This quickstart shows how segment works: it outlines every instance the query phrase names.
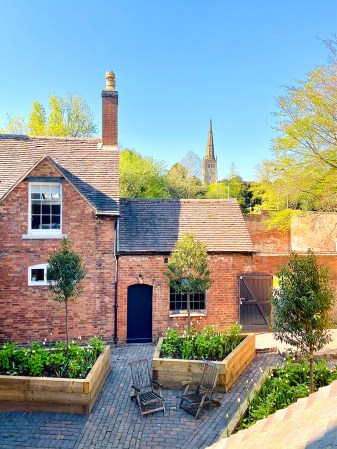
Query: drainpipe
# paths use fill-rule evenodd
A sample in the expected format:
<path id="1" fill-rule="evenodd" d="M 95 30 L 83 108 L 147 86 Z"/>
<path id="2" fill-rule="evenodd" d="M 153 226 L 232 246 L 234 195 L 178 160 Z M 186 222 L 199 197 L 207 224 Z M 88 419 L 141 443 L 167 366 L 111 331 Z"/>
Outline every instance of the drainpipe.
<path id="1" fill-rule="evenodd" d="M 117 345 L 118 339 L 117 319 L 118 309 L 118 257 L 117 253 L 118 243 L 118 237 L 119 223 L 118 218 L 116 218 L 115 227 L 115 242 L 114 246 L 115 268 L 115 280 L 114 284 L 115 288 L 114 303 L 114 332 L 113 341 L 115 345 Z"/>

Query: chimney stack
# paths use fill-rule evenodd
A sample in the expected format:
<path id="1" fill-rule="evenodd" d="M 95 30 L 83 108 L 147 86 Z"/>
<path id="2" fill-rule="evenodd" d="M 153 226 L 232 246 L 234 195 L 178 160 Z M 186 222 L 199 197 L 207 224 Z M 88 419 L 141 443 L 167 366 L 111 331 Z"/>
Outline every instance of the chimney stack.
<path id="1" fill-rule="evenodd" d="M 106 80 L 106 86 L 104 90 L 102 90 L 102 137 L 103 149 L 118 149 L 118 93 L 115 89 L 115 75 L 113 71 L 107 71 L 105 76 Z"/>

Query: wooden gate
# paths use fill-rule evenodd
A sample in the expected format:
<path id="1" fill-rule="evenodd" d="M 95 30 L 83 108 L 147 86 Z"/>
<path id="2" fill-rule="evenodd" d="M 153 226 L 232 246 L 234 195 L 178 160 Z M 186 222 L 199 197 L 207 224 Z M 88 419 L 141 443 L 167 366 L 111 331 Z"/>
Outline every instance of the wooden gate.
<path id="1" fill-rule="evenodd" d="M 148 285 L 140 284 L 136 284 L 128 287 L 127 322 L 127 342 L 131 343 L 142 342 L 152 342 L 152 293 L 153 287 Z"/>
<path id="2" fill-rule="evenodd" d="M 272 275 L 261 273 L 247 273 L 241 275 L 239 282 L 240 304 L 240 323 L 245 331 L 258 331 L 269 330 L 270 326 L 271 306 L 269 298 L 271 288 L 272 288 L 273 279 Z"/>

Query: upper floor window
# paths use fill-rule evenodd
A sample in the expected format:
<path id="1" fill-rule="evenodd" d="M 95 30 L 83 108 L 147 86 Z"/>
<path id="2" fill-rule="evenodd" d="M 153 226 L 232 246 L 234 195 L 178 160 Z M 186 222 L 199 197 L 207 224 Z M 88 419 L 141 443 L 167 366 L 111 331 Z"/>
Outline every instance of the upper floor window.
<path id="1" fill-rule="evenodd" d="M 61 184 L 57 183 L 29 183 L 29 232 L 36 233 L 61 233 L 61 208 L 62 204 L 61 197 L 62 194 L 61 189 Z"/>

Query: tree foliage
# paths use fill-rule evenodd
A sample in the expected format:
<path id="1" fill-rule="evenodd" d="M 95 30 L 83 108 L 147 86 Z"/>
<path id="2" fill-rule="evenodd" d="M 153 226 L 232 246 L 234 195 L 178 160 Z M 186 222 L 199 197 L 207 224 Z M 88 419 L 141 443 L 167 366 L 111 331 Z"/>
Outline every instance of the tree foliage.
<path id="1" fill-rule="evenodd" d="M 170 256 L 167 266 L 167 270 L 165 273 L 169 280 L 170 287 L 178 292 L 187 294 L 188 331 L 188 335 L 190 335 L 190 295 L 209 289 L 213 282 L 210 277 L 211 271 L 208 265 L 207 257 L 208 257 L 205 243 L 197 240 L 193 234 L 184 234 L 176 243 L 173 251 Z"/>
<path id="2" fill-rule="evenodd" d="M 165 164 L 163 162 L 159 162 L 149 157 L 143 157 L 138 153 L 132 150 L 126 149 L 120 152 L 120 197 L 143 198 L 164 198 L 168 197 L 165 178 L 166 172 Z"/>
<path id="3" fill-rule="evenodd" d="M 335 291 L 329 284 L 328 269 L 319 266 L 314 253 L 309 250 L 307 256 L 299 256 L 292 253 L 287 266 L 281 267 L 277 275 L 279 282 L 279 288 L 274 290 L 272 298 L 273 311 L 272 320 L 272 330 L 276 338 L 297 348 L 300 352 L 308 357 L 310 364 L 311 386 L 311 392 L 314 392 L 313 363 L 313 357 L 315 352 L 323 348 L 331 339 L 329 328 L 333 326 L 333 322 L 330 311 L 335 303 Z"/>
<path id="4" fill-rule="evenodd" d="M 277 99 L 278 110 L 275 114 L 278 134 L 274 140 L 272 148 L 274 158 L 270 161 L 264 161 L 259 168 L 259 179 L 253 188 L 254 194 L 262 196 L 262 205 L 264 209 L 280 211 L 285 209 L 316 210 L 332 211 L 337 209 L 337 133 L 336 129 L 337 117 L 337 61 L 334 53 L 337 47 L 337 40 L 330 41 L 331 58 L 327 65 L 318 67 L 308 74 L 307 79 L 298 81 L 295 86 L 289 86 L 285 88 L 285 93 Z"/>
<path id="5" fill-rule="evenodd" d="M 51 93 L 49 97 L 49 113 L 47 114 L 43 105 L 39 101 L 34 101 L 32 105 L 32 110 L 29 116 L 28 123 L 23 116 L 19 116 L 15 117 L 7 116 L 7 122 L 4 129 L 0 129 L 2 133 L 19 134 L 27 134 L 32 136 L 85 137 L 90 137 L 97 132 L 97 126 L 94 122 L 94 118 L 90 109 L 83 98 L 77 95 L 68 94 L 63 98 Z"/>
<path id="6" fill-rule="evenodd" d="M 48 284 L 54 300 L 59 302 L 64 303 L 66 315 L 66 332 L 67 348 L 69 345 L 68 316 L 68 303 L 71 301 L 75 301 L 81 291 L 80 282 L 85 276 L 85 270 L 83 266 L 81 256 L 74 251 L 69 241 L 63 237 L 61 249 L 57 250 L 50 256 L 48 261 L 47 276 Z"/>
<path id="7" fill-rule="evenodd" d="M 183 165 L 177 162 L 169 171 L 166 176 L 167 192 L 169 197 L 176 198 L 196 198 L 201 197 L 206 193 L 206 188 L 202 184 L 201 180 L 195 176 Z"/>

